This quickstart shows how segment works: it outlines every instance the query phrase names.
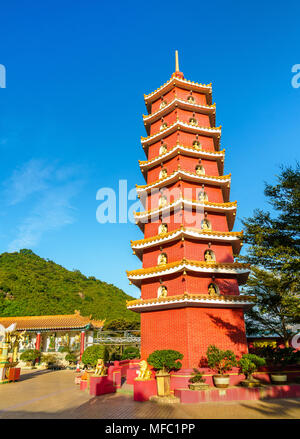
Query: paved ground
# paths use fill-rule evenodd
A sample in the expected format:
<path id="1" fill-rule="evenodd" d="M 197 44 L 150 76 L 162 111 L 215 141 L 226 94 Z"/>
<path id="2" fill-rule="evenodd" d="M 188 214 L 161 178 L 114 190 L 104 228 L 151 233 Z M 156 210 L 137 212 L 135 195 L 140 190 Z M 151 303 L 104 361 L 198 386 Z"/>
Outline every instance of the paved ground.
<path id="1" fill-rule="evenodd" d="M 91 397 L 85 392 L 79 390 L 79 386 L 74 385 L 74 372 L 69 370 L 59 371 L 23 371 L 21 381 L 0 386 L 0 419 L 33 418 L 51 419 L 66 418 L 122 419 L 145 418 L 165 418 L 174 419 L 178 418 L 221 419 L 300 419 L 300 399 L 292 399 L 264 401 L 251 401 L 195 404 L 175 404 L 167 406 L 161 406 L 150 402 L 142 403 L 134 402 L 132 396 L 126 392 L 98 397 Z"/>

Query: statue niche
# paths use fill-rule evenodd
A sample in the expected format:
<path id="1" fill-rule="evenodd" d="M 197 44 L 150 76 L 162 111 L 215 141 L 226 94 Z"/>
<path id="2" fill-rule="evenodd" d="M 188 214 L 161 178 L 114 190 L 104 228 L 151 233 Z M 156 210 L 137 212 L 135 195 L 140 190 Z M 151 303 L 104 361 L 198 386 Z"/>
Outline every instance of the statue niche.
<path id="1" fill-rule="evenodd" d="M 196 141 L 193 142 L 193 147 L 198 150 L 202 149 L 201 148 L 201 143 L 200 142 L 196 140 Z"/>
<path id="2" fill-rule="evenodd" d="M 215 255 L 213 251 L 211 250 L 206 250 L 204 253 L 204 258 L 206 262 L 215 262 L 216 258 L 215 260 Z"/>
<path id="3" fill-rule="evenodd" d="M 161 253 L 158 257 L 158 265 L 161 266 L 166 265 L 167 263 L 167 257 L 166 253 Z"/>
<path id="4" fill-rule="evenodd" d="M 208 294 L 213 296 L 214 295 L 219 295 L 219 293 L 217 285 L 213 283 L 210 283 L 208 287 Z"/>
<path id="5" fill-rule="evenodd" d="M 196 173 L 198 176 L 202 176 L 205 175 L 205 170 L 203 166 L 201 165 L 197 165 L 195 169 Z"/>
<path id="6" fill-rule="evenodd" d="M 166 153 L 167 151 L 167 146 L 166 144 L 162 144 L 160 147 L 159 154 L 161 155 Z"/>
<path id="7" fill-rule="evenodd" d="M 208 196 L 206 192 L 204 191 L 200 191 L 202 192 L 199 192 L 198 196 L 198 200 L 201 202 L 206 201 L 208 201 Z"/>
<path id="8" fill-rule="evenodd" d="M 168 232 L 168 228 L 167 224 L 163 223 L 159 225 L 158 232 L 160 234 L 164 234 Z"/>
<path id="9" fill-rule="evenodd" d="M 167 197 L 162 195 L 159 199 L 159 207 L 161 208 L 166 206 L 167 204 Z"/>
<path id="10" fill-rule="evenodd" d="M 163 179 L 167 177 L 168 173 L 167 174 L 167 169 L 163 168 L 160 172 L 159 177 L 159 179 Z"/>
<path id="11" fill-rule="evenodd" d="M 167 287 L 163 285 L 161 285 L 158 289 L 158 298 L 162 298 L 167 297 Z"/>
<path id="12" fill-rule="evenodd" d="M 202 219 L 201 226 L 202 230 L 205 231 L 211 231 L 212 229 L 210 221 L 206 219 L 204 219 L 203 221 Z"/>

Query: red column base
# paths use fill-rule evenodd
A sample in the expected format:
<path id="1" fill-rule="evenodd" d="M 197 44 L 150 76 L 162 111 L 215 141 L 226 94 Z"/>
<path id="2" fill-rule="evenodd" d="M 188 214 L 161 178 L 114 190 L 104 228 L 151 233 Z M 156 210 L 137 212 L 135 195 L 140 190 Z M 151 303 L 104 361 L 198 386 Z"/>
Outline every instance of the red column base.
<path id="1" fill-rule="evenodd" d="M 156 395 L 157 395 L 157 387 L 155 378 L 147 381 L 134 380 L 134 401 L 145 402 L 143 401 L 148 401 L 151 396 Z"/>
<path id="2" fill-rule="evenodd" d="M 113 378 L 108 376 L 96 377 L 92 377 L 94 376 L 90 377 L 90 395 L 97 396 L 104 394 L 110 393 L 114 393 L 116 392 L 116 388 L 113 383 L 112 379 Z"/>

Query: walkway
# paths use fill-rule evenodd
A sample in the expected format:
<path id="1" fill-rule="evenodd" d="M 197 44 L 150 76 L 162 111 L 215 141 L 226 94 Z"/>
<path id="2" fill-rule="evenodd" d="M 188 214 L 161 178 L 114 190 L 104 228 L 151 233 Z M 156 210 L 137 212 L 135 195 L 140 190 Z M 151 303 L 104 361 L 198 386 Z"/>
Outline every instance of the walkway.
<path id="1" fill-rule="evenodd" d="M 97 397 L 90 397 L 88 393 L 79 390 L 79 386 L 74 385 L 75 372 L 69 370 L 57 371 L 46 371 L 23 371 L 21 381 L 0 386 L 0 419 L 13 419 L 17 418 L 28 419 L 41 418 L 45 419 L 74 418 L 114 419 L 153 418 L 174 419 L 178 418 L 221 419 L 287 419 L 300 419 L 300 399 L 294 399 L 263 401 L 249 401 L 199 404 L 177 404 L 166 406 L 161 406 L 150 402 L 142 403 L 134 402 L 132 396 L 127 392 Z"/>

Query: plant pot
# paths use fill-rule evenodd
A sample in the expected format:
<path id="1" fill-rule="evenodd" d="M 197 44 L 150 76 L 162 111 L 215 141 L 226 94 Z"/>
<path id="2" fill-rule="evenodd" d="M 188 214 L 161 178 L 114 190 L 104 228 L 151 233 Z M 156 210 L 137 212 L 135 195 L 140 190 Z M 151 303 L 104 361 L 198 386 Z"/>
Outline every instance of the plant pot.
<path id="1" fill-rule="evenodd" d="M 241 383 L 240 383 L 243 387 L 252 388 L 259 387 L 261 386 L 261 382 L 258 380 L 253 380 L 255 379 L 250 380 L 246 380 L 248 379 L 241 381 Z"/>
<path id="2" fill-rule="evenodd" d="M 274 384 L 285 384 L 287 381 L 287 375 L 282 373 L 276 373 L 272 374 L 271 375 L 271 379 Z"/>
<path id="3" fill-rule="evenodd" d="M 229 386 L 229 382 L 230 378 L 229 375 L 213 375 L 213 379 L 215 387 L 220 388 L 226 388 Z"/>
<path id="4" fill-rule="evenodd" d="M 163 372 L 159 372 L 156 374 L 157 388 L 157 395 L 160 396 L 169 396 L 170 394 L 170 374 L 168 373 Z"/>
<path id="5" fill-rule="evenodd" d="M 189 384 L 189 389 L 192 390 L 207 390 L 209 387 L 209 385 L 205 383 L 193 383 Z"/>

